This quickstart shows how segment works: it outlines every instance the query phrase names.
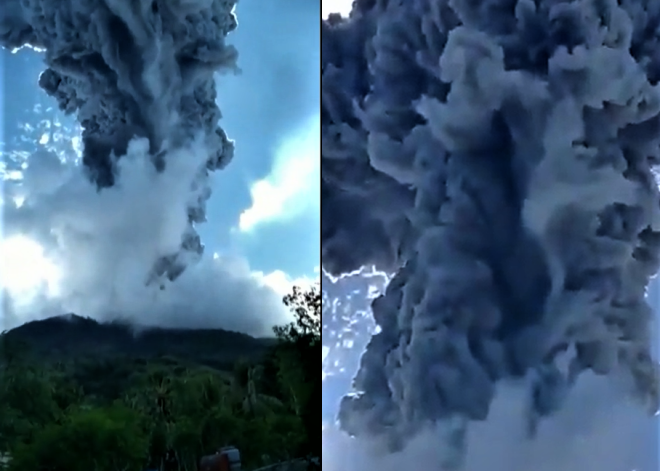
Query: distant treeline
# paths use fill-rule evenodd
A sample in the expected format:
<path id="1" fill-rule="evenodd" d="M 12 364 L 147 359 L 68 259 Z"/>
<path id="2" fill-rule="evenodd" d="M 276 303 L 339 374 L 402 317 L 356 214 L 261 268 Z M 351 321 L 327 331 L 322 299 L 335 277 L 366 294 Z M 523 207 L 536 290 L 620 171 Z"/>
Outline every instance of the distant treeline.
<path id="1" fill-rule="evenodd" d="M 297 288 L 283 300 L 295 314 L 295 322 L 274 328 L 274 338 L 263 340 L 225 331 L 159 330 L 134 336 L 126 326 L 101 324 L 82 318 L 48 320 L 30 324 L 0 335 L 0 452 L 12 455 L 7 471 L 91 471 L 196 470 L 200 458 L 224 446 L 236 446 L 241 452 L 244 469 L 248 470 L 287 460 L 320 456 L 320 428 L 321 380 L 317 364 L 320 353 L 320 289 L 315 286 L 307 290 Z"/>

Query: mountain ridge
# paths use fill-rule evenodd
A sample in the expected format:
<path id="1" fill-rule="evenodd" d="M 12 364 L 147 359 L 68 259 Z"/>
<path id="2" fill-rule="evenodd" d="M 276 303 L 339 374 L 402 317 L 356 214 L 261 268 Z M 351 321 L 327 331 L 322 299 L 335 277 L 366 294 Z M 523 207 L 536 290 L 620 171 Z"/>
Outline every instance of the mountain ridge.
<path id="1" fill-rule="evenodd" d="M 256 338 L 247 334 L 214 328 L 202 329 L 171 328 L 134 325 L 127 321 L 121 320 L 103 322 L 74 314 L 66 314 L 28 322 L 5 332 L 6 339 L 27 346 L 30 353 L 42 361 L 64 361 L 83 357 L 94 358 L 113 358 L 120 357 L 147 358 L 170 357 L 224 369 L 241 359 L 251 360 L 261 358 L 276 341 L 275 338 Z"/>

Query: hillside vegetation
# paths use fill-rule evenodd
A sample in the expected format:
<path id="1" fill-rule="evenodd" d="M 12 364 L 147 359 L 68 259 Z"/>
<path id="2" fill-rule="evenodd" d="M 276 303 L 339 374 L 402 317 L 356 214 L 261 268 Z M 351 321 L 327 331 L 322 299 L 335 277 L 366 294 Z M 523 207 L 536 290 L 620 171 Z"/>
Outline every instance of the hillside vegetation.
<path id="1" fill-rule="evenodd" d="M 219 330 L 155 329 L 135 332 L 129 325 L 120 323 L 103 324 L 78 316 L 63 316 L 25 324 L 0 336 L 0 453 L 11 454 L 8 471 L 91 471 L 196 470 L 199 459 L 224 446 L 236 446 L 241 452 L 245 470 L 292 459 L 320 456 L 320 426 L 321 378 L 312 359 L 318 361 L 320 350 L 320 293 L 317 286 L 305 291 L 297 288 L 284 300 L 296 317 L 292 324 L 275 327 L 272 339 L 257 339 L 243 334 Z"/>

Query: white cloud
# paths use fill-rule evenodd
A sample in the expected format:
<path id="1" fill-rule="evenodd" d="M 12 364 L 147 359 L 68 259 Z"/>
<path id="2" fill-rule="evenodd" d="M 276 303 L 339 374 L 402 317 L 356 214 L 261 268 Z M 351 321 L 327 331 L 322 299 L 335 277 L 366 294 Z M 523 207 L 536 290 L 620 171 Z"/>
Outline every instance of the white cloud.
<path id="1" fill-rule="evenodd" d="M 280 271 L 265 273 L 253 270 L 243 257 L 226 255 L 204 258 L 196 265 L 189 268 L 178 279 L 161 290 L 156 286 L 146 286 L 140 283 L 132 284 L 116 283 L 109 285 L 108 289 L 89 292 L 83 297 L 49 296 L 32 296 L 28 302 L 7 302 L 5 308 L 10 310 L 0 324 L 0 331 L 28 321 L 73 312 L 99 320 L 124 319 L 136 325 L 181 328 L 219 328 L 247 333 L 256 336 L 267 336 L 272 334 L 272 326 L 290 322 L 293 316 L 281 300 L 295 284 L 303 284 L 306 280 L 292 280 Z M 82 311 L 71 308 L 83 303 L 87 306 L 87 310 Z"/>
<path id="2" fill-rule="evenodd" d="M 56 292 L 61 276 L 58 267 L 44 256 L 43 249 L 39 244 L 28 238 L 19 235 L 0 240 L 0 286 L 5 286 L 10 293 L 19 296 L 29 296 L 31 292 L 46 287 L 49 292 Z"/>
<path id="3" fill-rule="evenodd" d="M 347 16 L 351 9 L 352 4 L 353 0 L 322 0 L 322 17 L 327 18 L 330 13 L 340 13 L 344 16 Z"/>
<path id="4" fill-rule="evenodd" d="M 25 237 L 39 245 L 39 255 L 55 264 L 60 275 L 57 293 L 49 292 L 46 285 L 38 291 L 5 293 L 0 331 L 27 321 L 71 312 L 101 320 L 124 318 L 137 324 L 177 327 L 214 327 L 240 331 L 255 335 L 269 335 L 273 325 L 291 321 L 291 314 L 281 300 L 294 284 L 305 280 L 292 280 L 282 271 L 265 273 L 253 270 L 247 260 L 237 255 L 208 255 L 187 269 L 175 282 L 166 284 L 162 291 L 158 285 L 145 286 L 145 280 L 154 260 L 177 247 L 186 225 L 185 206 L 192 174 L 204 163 L 205 150 L 194 147 L 173 152 L 164 173 L 157 174 L 146 157 L 146 142 L 134 140 L 127 155 L 119 159 L 119 177 L 115 186 L 99 192 L 87 179 L 73 158 L 66 159 L 41 147 L 28 161 L 18 180 L 4 182 L 3 195 L 4 238 Z M 22 205 L 15 204 L 20 195 Z"/>
<path id="5" fill-rule="evenodd" d="M 320 194 L 320 160 L 319 156 L 320 142 L 319 130 L 320 122 L 318 116 L 309 121 L 296 132 L 286 138 L 277 150 L 273 171 L 264 179 L 256 182 L 251 186 L 252 206 L 240 214 L 239 229 L 243 232 L 250 232 L 261 224 L 278 220 L 288 220 L 310 210 L 318 211 Z"/>
<path id="6" fill-rule="evenodd" d="M 304 288 L 311 286 L 313 283 L 318 282 L 318 279 L 314 279 L 306 277 L 296 278 L 292 278 L 287 274 L 280 270 L 276 270 L 270 273 L 256 272 L 254 273 L 263 280 L 264 284 L 270 287 L 275 292 L 283 296 L 290 293 L 295 285 Z"/>
<path id="7" fill-rule="evenodd" d="M 471 422 L 468 434 L 467 456 L 463 471 L 653 471 L 657 469 L 658 451 L 658 419 L 647 415 L 642 409 L 628 401 L 620 386 L 608 378 L 585 374 L 580 380 L 564 408 L 542 423 L 538 435 L 533 439 L 528 438 L 525 425 L 526 407 L 528 403 L 525 388 L 509 384 L 500 388 L 487 420 L 482 422 Z M 324 429 L 322 450 L 323 468 L 327 471 L 396 471 L 412 467 L 417 471 L 435 471 L 445 455 L 443 449 L 440 428 L 421 433 L 401 452 L 394 454 L 383 453 L 380 444 L 349 438 L 332 427 Z"/>

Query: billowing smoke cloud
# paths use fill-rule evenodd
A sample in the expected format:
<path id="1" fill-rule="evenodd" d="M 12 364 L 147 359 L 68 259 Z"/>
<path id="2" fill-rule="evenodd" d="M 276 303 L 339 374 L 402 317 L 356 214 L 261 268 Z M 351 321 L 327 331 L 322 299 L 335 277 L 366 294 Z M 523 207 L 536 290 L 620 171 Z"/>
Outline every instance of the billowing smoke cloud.
<path id="1" fill-rule="evenodd" d="M 250 205 L 244 173 L 266 172 L 274 157 L 269 153 L 275 142 L 295 133 L 314 108 L 308 92 L 306 71 L 317 47 L 309 38 L 318 38 L 318 9 L 303 0 L 280 6 L 247 1 L 237 6 L 242 25 L 229 39 L 243 52 L 240 63 L 243 73 L 233 77 L 217 73 L 214 78 L 219 91 L 217 100 L 227 115 L 222 121 L 239 143 L 240 157 L 225 171 L 212 173 L 213 199 L 209 201 L 209 224 L 197 226 L 219 256 L 208 249 L 198 262 L 196 252 L 180 251 L 181 235 L 189 232 L 190 221 L 186 216 L 198 189 L 196 172 L 205 165 L 210 152 L 203 139 L 191 140 L 178 150 L 166 153 L 168 164 L 159 172 L 151 163 L 153 158 L 145 141 L 131 141 L 132 148 L 114 161 L 114 185 L 100 189 L 83 160 L 85 149 L 80 126 L 74 124 L 75 113 L 67 117 L 57 110 L 57 101 L 37 88 L 36 83 L 43 59 L 49 54 L 24 48 L 13 54 L 2 51 L 5 60 L 3 86 L 6 108 L 2 155 L 0 159 L 0 208 L 2 215 L 0 250 L 0 285 L 10 277 L 11 285 L 28 285 L 29 290 L 17 292 L 13 286 L 4 293 L 0 332 L 30 320 L 71 312 L 104 321 L 119 317 L 140 325 L 187 327 L 219 327 L 259 335 L 272 335 L 271 325 L 291 321 L 291 314 L 281 301 L 292 285 L 312 282 L 305 278 L 295 278 L 260 261 L 218 242 L 218 232 L 228 233 L 242 210 Z M 145 287 L 144 280 L 157 259 L 171 250 L 178 253 L 178 260 L 196 262 L 171 283 L 161 279 Z M 29 253 L 14 253 L 7 265 L 2 252 L 18 247 L 32 249 Z M 26 261 L 35 261 L 19 281 L 16 274 Z M 266 27 L 274 40 L 255 39 Z M 274 80 L 262 81 L 275 70 Z M 42 247 L 44 258 L 33 252 Z"/>
<path id="2" fill-rule="evenodd" d="M 648 420 L 643 410 L 622 399 L 625 393 L 606 380 L 587 373 L 581 377 L 561 410 L 547 421 L 534 440 L 529 440 L 524 419 L 526 399 L 523 389 L 516 386 L 500 388 L 493 401 L 487 421 L 473 423 L 467 434 L 469 449 L 462 468 L 466 471 L 650 471 L 657 469 L 658 457 L 658 437 L 657 424 Z M 394 453 L 384 452 L 384 443 L 373 437 L 369 440 L 351 438 L 333 427 L 327 427 L 323 440 L 323 469 L 330 471 L 396 471 L 410 467 L 420 471 L 435 471 L 445 469 L 447 457 L 455 456 L 456 450 L 451 448 L 450 433 L 456 430 L 456 424 L 441 424 L 425 429 L 411 439 L 407 447 Z"/>
<path id="3" fill-rule="evenodd" d="M 655 412 L 658 406 L 658 374 L 652 351 L 651 310 L 645 300 L 645 288 L 659 266 L 660 206 L 654 167 L 660 159 L 660 64 L 655 32 L 660 23 L 660 12 L 652 1 L 578 0 L 561 1 L 357 0 L 348 19 L 332 16 L 322 23 L 322 248 L 323 268 L 336 275 L 372 265 L 396 275 L 371 306 L 378 331 L 366 347 L 353 385 L 356 392 L 343 399 L 338 416 L 343 429 L 353 435 L 382 441 L 394 452 L 430 428 L 453 426 L 445 435 L 434 434 L 446 446 L 430 469 L 495 469 L 487 463 L 474 467 L 466 450 L 480 424 L 487 424 L 496 414 L 496 400 L 510 384 L 524 385 L 522 438 L 544 439 L 549 430 L 543 426 L 565 413 L 585 376 L 599 376 L 600 386 L 616 389 L 609 404 L 633 396 L 639 409 Z M 554 461 L 553 469 L 611 469 L 576 465 Z M 532 452 L 524 469 L 542 469 Z"/>
<path id="4" fill-rule="evenodd" d="M 140 1 L 112 0 L 98 2 L 70 1 L 62 2 L 7 0 L 0 12 L 0 46 L 11 49 L 27 45 L 44 50 L 45 69 L 38 80 L 42 89 L 56 99 L 61 110 L 76 114 L 82 128 L 82 160 L 87 176 L 105 197 L 95 210 L 109 212 L 107 238 L 119 243 L 131 244 L 130 240 L 118 240 L 112 230 L 113 222 L 126 205 L 117 206 L 113 189 L 122 188 L 122 196 L 129 205 L 149 206 L 152 212 L 148 220 L 134 222 L 158 233 L 148 253 L 134 249 L 154 267 L 141 275 L 149 283 L 163 277 L 175 280 L 192 261 L 198 260 L 203 248 L 194 226 L 205 220 L 205 203 L 210 195 L 209 173 L 225 166 L 233 156 L 233 144 L 218 126 L 220 111 L 216 104 L 215 72 L 236 70 L 236 49 L 225 44 L 225 36 L 238 26 L 233 11 L 235 1 L 215 0 Z M 140 179 L 150 179 L 157 188 L 148 194 L 138 194 L 136 181 Z M 89 189 L 76 191 L 67 188 L 67 197 L 85 197 Z"/>
<path id="5" fill-rule="evenodd" d="M 272 326 L 288 322 L 292 319 L 281 298 L 294 286 L 312 281 L 303 279 L 292 279 L 281 271 L 266 273 L 257 271 L 243 258 L 230 254 L 208 254 L 164 289 L 144 286 L 143 273 L 152 261 L 160 240 L 176 240 L 181 225 L 163 216 L 177 216 L 161 210 L 176 207 L 178 196 L 187 192 L 181 170 L 170 172 L 177 160 L 158 175 L 141 153 L 127 154 L 117 163 L 122 175 L 121 185 L 98 192 L 76 165 L 78 133 L 48 113 L 39 111 L 35 125 L 25 126 L 21 138 L 25 145 L 5 157 L 3 197 L 4 238 L 10 240 L 17 236 L 37 242 L 44 250 L 44 258 L 52 263 L 62 277 L 52 288 L 39 286 L 29 293 L 5 292 L 0 319 L 0 331 L 15 327 L 25 321 L 73 312 L 105 321 L 119 318 L 140 326 L 195 328 L 222 328 L 260 336 L 272 335 Z M 17 275 L 3 266 L 0 274 L 15 279 Z M 18 254 L 19 263 L 25 262 L 26 256 Z M 17 179 L 12 179 L 12 168 L 16 171 Z"/>

